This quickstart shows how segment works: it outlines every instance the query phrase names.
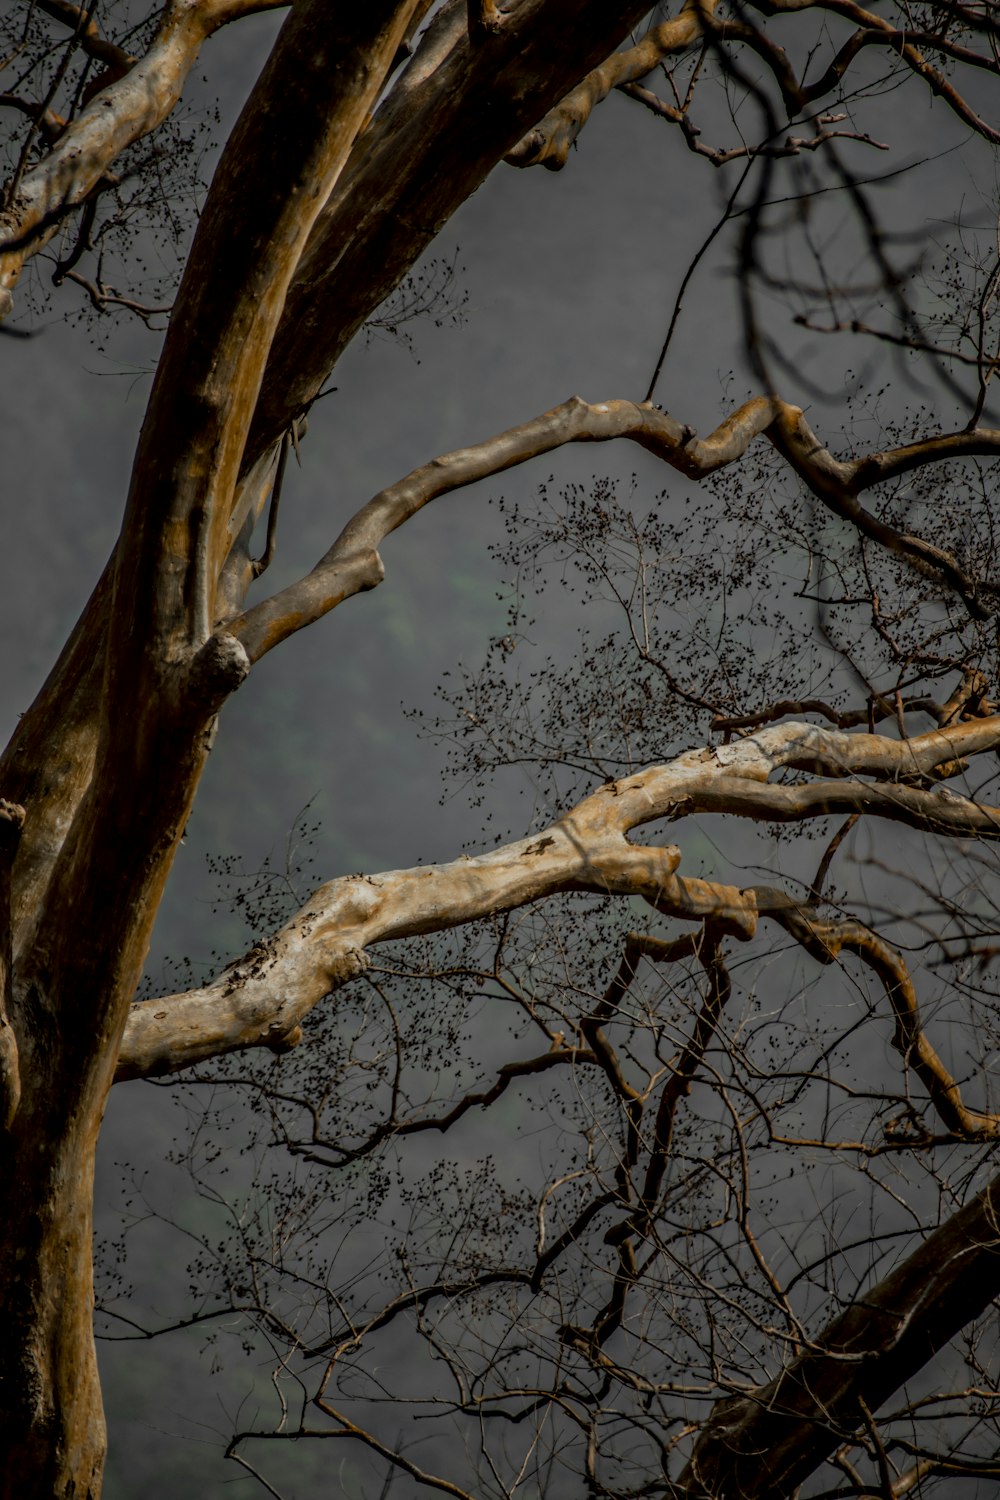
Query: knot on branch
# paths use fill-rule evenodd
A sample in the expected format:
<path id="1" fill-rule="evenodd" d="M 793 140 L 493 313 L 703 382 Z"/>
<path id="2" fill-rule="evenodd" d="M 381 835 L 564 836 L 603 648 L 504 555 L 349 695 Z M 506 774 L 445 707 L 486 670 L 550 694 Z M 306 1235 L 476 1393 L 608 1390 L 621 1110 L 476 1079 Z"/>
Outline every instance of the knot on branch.
<path id="1" fill-rule="evenodd" d="M 367 953 L 362 949 L 354 945 L 349 945 L 330 959 L 327 969 L 327 976 L 330 992 L 335 991 L 366 971 L 371 961 Z"/>
<path id="2" fill-rule="evenodd" d="M 191 662 L 190 687 L 195 699 L 201 704 L 216 706 L 237 690 L 249 673 L 251 664 L 243 644 L 225 630 L 208 638 Z"/>
<path id="3" fill-rule="evenodd" d="M 303 1032 L 301 1026 L 297 1024 L 286 1030 L 282 1030 L 280 1022 L 274 1022 L 269 1029 L 269 1034 L 265 1043 L 268 1049 L 277 1055 L 290 1051 L 300 1044 L 303 1038 Z"/>

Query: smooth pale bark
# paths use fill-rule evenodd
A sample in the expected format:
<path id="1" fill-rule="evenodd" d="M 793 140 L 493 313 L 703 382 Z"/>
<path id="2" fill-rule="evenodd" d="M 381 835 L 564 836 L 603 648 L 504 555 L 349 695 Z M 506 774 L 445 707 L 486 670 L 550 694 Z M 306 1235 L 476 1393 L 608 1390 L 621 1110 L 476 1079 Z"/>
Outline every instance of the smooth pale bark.
<path id="1" fill-rule="evenodd" d="M 856 496 L 873 484 L 945 458 L 1000 454 L 1000 430 L 976 428 L 845 461 L 837 459 L 818 441 L 800 408 L 775 397 L 755 397 L 741 405 L 705 438 L 654 404 L 617 400 L 590 404 L 576 395 L 559 406 L 480 443 L 435 458 L 387 488 L 357 512 L 310 574 L 226 623 L 226 629 L 240 641 L 251 662 L 360 591 L 375 588 L 384 576 L 378 549 L 386 537 L 433 500 L 571 443 L 631 440 L 696 483 L 743 458 L 754 440 L 764 435 L 786 459 L 812 493 L 848 523 L 917 570 L 957 592 L 973 613 L 990 614 L 1000 596 L 1000 586 L 971 579 L 950 551 L 886 524 L 861 506 Z"/>
<path id="2" fill-rule="evenodd" d="M 926 777 L 937 768 L 1000 747 L 1000 715 L 900 741 L 869 734 L 849 734 L 798 723 L 771 726 L 733 744 L 690 751 L 675 760 L 598 789 L 557 822 L 536 835 L 478 857 L 369 876 L 347 876 L 322 886 L 293 919 L 204 988 L 132 1005 L 123 1039 L 116 1077 L 122 1079 L 174 1071 L 235 1049 L 295 1044 L 300 1023 L 319 1001 L 365 969 L 371 944 L 452 927 L 570 889 L 640 895 L 662 913 L 694 921 L 711 920 L 719 930 L 745 939 L 754 933 L 760 909 L 756 891 L 677 875 L 681 854 L 676 845 L 636 846 L 626 835 L 645 824 L 706 811 L 744 811 L 769 821 L 778 817 L 797 788 L 768 783 L 772 773 L 787 768 L 828 776 L 813 807 L 796 812 L 796 817 L 825 815 L 834 796 L 855 784 L 868 795 L 870 812 L 895 819 L 905 796 L 912 823 L 939 828 L 944 805 L 969 835 L 1000 837 L 1000 813 L 941 789 L 901 786 L 900 777 Z M 768 897 L 768 909 L 784 913 L 785 905 Z"/>

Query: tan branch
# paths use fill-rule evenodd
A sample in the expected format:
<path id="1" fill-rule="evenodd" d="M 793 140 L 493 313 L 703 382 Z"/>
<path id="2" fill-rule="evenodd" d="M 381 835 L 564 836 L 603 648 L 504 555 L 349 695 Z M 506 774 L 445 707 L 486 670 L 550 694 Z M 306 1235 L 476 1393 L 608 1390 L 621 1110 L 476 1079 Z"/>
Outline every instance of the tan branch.
<path id="1" fill-rule="evenodd" d="M 771 774 L 783 768 L 834 770 L 838 778 L 924 774 L 962 754 L 970 755 L 1000 746 L 1000 718 L 970 721 L 900 742 L 872 735 L 851 735 L 800 723 L 771 726 L 735 744 L 689 751 L 670 762 L 601 787 L 545 831 L 475 858 L 369 876 L 347 876 L 325 884 L 289 923 L 203 989 L 133 1005 L 119 1061 L 118 1078 L 174 1071 L 229 1051 L 294 1041 L 298 1024 L 322 998 L 365 970 L 371 944 L 447 929 L 570 890 L 642 896 L 660 912 L 690 921 L 711 921 L 716 933 L 748 938 L 755 930 L 759 905 L 754 891 L 677 875 L 680 852 L 675 846 L 647 847 L 629 842 L 628 834 L 640 826 L 702 808 L 742 810 L 739 799 L 759 792 L 780 794 L 797 789 L 766 785 Z M 895 800 L 918 790 L 889 783 L 872 809 L 890 817 Z M 973 817 L 976 805 L 955 798 Z M 805 817 L 826 811 L 822 802 Z"/>
<path id="2" fill-rule="evenodd" d="M 1000 809 L 975 803 L 943 787 L 930 789 L 861 782 L 830 781 L 790 786 L 748 786 L 743 783 L 730 788 L 721 781 L 692 796 L 688 811 L 726 813 L 767 822 L 798 822 L 827 815 L 860 814 L 874 815 L 925 831 L 965 838 L 1000 838 Z"/>
<path id="3" fill-rule="evenodd" d="M 153 131 L 173 110 L 205 40 L 227 22 L 245 14 L 283 7 L 289 0 L 169 0 L 148 51 L 137 62 L 113 48 L 118 65 L 130 67 L 91 99 L 79 116 L 66 127 L 53 147 L 20 178 L 13 199 L 0 215 L 0 319 L 11 311 L 13 289 L 26 259 L 40 249 L 73 209 L 85 201 L 114 160 L 131 144 Z M 73 25 L 69 15 L 79 8 L 49 0 L 44 9 Z M 90 49 L 98 44 L 87 29 L 81 34 Z"/>
<path id="4" fill-rule="evenodd" d="M 652 28 L 637 46 L 615 53 L 589 74 L 518 143 L 504 160 L 518 167 L 541 165 L 559 171 L 594 109 L 615 88 L 630 91 L 666 57 L 686 50 L 707 31 L 721 40 L 740 42 L 754 50 L 771 70 L 790 119 L 805 105 L 834 90 L 859 52 L 872 45 L 891 49 L 971 128 L 990 142 L 1000 141 L 1000 132 L 983 119 L 947 77 L 918 51 L 920 44 L 938 51 L 958 62 L 997 73 L 997 59 L 928 32 L 899 31 L 884 19 L 852 3 L 817 4 L 815 0 L 788 0 L 782 4 L 756 4 L 765 13 L 816 8 L 835 11 L 860 23 L 858 30 L 841 48 L 820 79 L 805 87 L 798 81 L 786 53 L 757 28 L 736 20 L 714 24 L 715 0 L 687 0 L 677 18 Z M 746 154 L 790 155 L 811 145 L 807 140 L 788 141 L 784 149 L 764 146 L 720 154 L 694 144 L 697 132 L 685 131 L 691 148 L 717 162 Z M 657 106 L 643 93 L 632 94 L 665 117 L 680 122 L 686 112 Z M 852 137 L 877 146 L 864 135 Z"/>
<path id="5" fill-rule="evenodd" d="M 92 8 L 75 4 L 68 0 L 36 0 L 38 8 L 65 25 L 74 33 L 74 39 L 81 50 L 107 67 L 115 70 L 120 77 L 133 66 L 136 60 L 133 56 L 104 37 L 91 12 Z"/>
<path id="6" fill-rule="evenodd" d="M 863 509 L 855 497 L 862 489 L 911 469 L 949 457 L 1000 454 L 1000 431 L 984 429 L 941 436 L 847 462 L 836 460 L 815 437 L 801 409 L 774 397 L 757 397 L 745 402 L 704 439 L 652 404 L 617 400 L 593 404 L 574 396 L 560 406 L 481 443 L 433 459 L 375 497 L 355 515 L 309 575 L 228 622 L 224 628 L 239 639 L 252 662 L 359 591 L 377 586 L 383 575 L 378 549 L 384 538 L 433 500 L 570 443 L 633 440 L 695 482 L 742 458 L 755 438 L 766 434 L 816 496 L 866 536 L 959 593 L 972 612 L 989 613 L 980 596 L 987 591 L 967 575 L 950 553 L 913 535 L 896 530 Z"/>
<path id="7" fill-rule="evenodd" d="M 564 166 L 574 143 L 595 108 L 613 89 L 641 80 L 667 56 L 685 51 L 702 37 L 703 16 L 714 13 L 717 0 L 686 0 L 678 16 L 650 29 L 638 45 L 613 54 L 591 72 L 522 139 L 505 158 L 508 163 L 521 167 L 540 164 L 557 171 Z"/>

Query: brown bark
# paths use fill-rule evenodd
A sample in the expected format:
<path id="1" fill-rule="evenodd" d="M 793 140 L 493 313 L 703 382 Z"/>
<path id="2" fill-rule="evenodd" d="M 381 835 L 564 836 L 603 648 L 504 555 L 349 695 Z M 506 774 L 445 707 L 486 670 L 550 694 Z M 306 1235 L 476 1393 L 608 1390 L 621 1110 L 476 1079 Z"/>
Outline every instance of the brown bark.
<path id="1" fill-rule="evenodd" d="M 229 544 L 225 532 L 245 435 L 269 341 L 302 242 L 380 87 L 418 1 L 371 4 L 362 17 L 315 2 L 297 7 L 233 139 L 203 216 L 137 454 L 132 498 L 113 566 L 56 674 L 71 685 L 69 709 L 86 742 L 70 775 L 60 768 L 65 805 L 27 850 L 29 865 L 48 864 L 44 903 L 22 948 L 10 1010 L 22 1068 L 22 1091 L 0 1171 L 0 1211 L 7 1229 L 0 1253 L 0 1316 L 4 1324 L 0 1442 L 4 1495 L 77 1497 L 99 1493 L 104 1437 L 91 1326 L 90 1217 L 95 1143 L 130 998 L 138 981 L 164 884 L 207 756 L 215 712 L 247 672 L 247 657 L 234 639 L 210 639 L 212 593 Z M 60 710 L 50 684 L 19 745 L 43 758 L 40 727 Z M 82 647 L 86 634 L 100 667 L 87 663 Z M 104 652 L 94 628 L 108 621 Z M 28 784 L 40 769 L 37 761 L 21 773 Z M 240 179 L 259 171 L 255 193 Z"/>
<path id="2" fill-rule="evenodd" d="M 347 171 L 320 216 L 291 287 L 264 381 L 244 462 L 253 464 L 309 405 L 344 349 L 376 306 L 387 297 L 452 216 L 521 136 L 589 70 L 611 54 L 649 7 L 627 0 L 605 5 L 596 0 L 528 0 L 514 8 L 488 43 L 469 39 L 467 0 L 447 0 L 404 74 L 380 108 Z"/>
<path id="3" fill-rule="evenodd" d="M 679 1500 L 785 1500 L 841 1443 L 864 1426 L 864 1410 L 873 1413 L 909 1378 L 915 1375 L 955 1334 L 981 1314 L 1000 1291 L 1000 1178 L 994 1181 L 928 1237 L 897 1269 L 850 1305 L 770 1384 L 718 1403 L 696 1441 L 690 1462 L 672 1492 Z"/>
<path id="4" fill-rule="evenodd" d="M 631 437 L 695 480 L 738 458 L 765 433 L 816 496 L 874 541 L 945 582 L 982 613 L 984 591 L 945 549 L 892 529 L 856 503 L 865 487 L 944 457 L 998 452 L 1000 434 L 979 429 L 846 463 L 818 444 L 799 409 L 768 395 L 745 404 L 705 440 L 649 405 L 571 401 L 520 428 L 422 467 L 359 511 L 309 578 L 246 612 L 250 534 L 274 477 L 274 457 L 356 331 L 457 208 L 547 110 L 571 121 L 549 154 L 556 156 L 609 86 L 700 35 L 707 10 L 689 5 L 634 54 L 612 55 L 647 6 L 598 0 L 529 0 L 513 7 L 445 0 L 404 77 L 378 106 L 398 48 L 429 9 L 428 0 L 371 0 L 364 6 L 300 0 L 224 154 L 198 230 L 141 435 L 121 539 L 85 613 L 0 765 L 0 985 L 0 1117 L 6 1128 L 0 1178 L 0 1325 L 0 1496 L 97 1497 L 105 1438 L 91 1332 L 90 1208 L 96 1135 L 112 1079 L 177 1069 L 240 1047 L 288 1045 L 311 1006 L 362 968 L 369 944 L 446 927 L 571 888 L 642 895 L 660 911 L 749 937 L 760 909 L 756 892 L 678 875 L 675 846 L 635 846 L 626 833 L 654 819 L 717 810 L 777 821 L 855 809 L 962 836 L 997 837 L 1000 813 L 922 782 L 932 771 L 1000 744 L 996 718 L 982 718 L 904 742 L 785 724 L 604 786 L 541 835 L 477 859 L 331 883 L 280 933 L 204 989 L 129 1009 L 171 863 L 204 767 L 219 708 L 263 653 L 352 594 L 380 581 L 379 542 L 434 497 L 566 442 Z M 135 62 L 87 27 L 81 42 L 117 70 L 19 182 L 0 224 L 0 316 L 26 257 L 92 192 L 115 157 L 169 113 L 206 35 L 223 23 L 278 0 L 171 0 L 149 51 Z M 783 1418 L 788 1472 L 817 1450 L 815 1391 L 830 1388 L 821 1416 L 833 1438 L 977 1310 L 962 1284 L 918 1254 L 776 1381 L 766 1420 Z M 991 1198 L 959 1215 L 984 1286 L 996 1273 Z M 730 1416 L 718 1415 L 695 1450 L 697 1483 L 724 1462 Z M 762 1401 L 758 1392 L 737 1425 L 753 1454 Z M 919 1020 L 894 997 L 905 1047 L 920 1048 Z M 937 1320 L 924 1318 L 917 1270 L 941 1293 Z M 958 1111 L 925 1046 L 919 1075 Z M 60 0 L 43 0 L 49 15 L 84 22 L 89 14 Z M 782 768 L 827 779 L 793 786 L 768 781 Z M 842 1352 L 865 1349 L 866 1384 Z M 944 1229 L 927 1243 L 951 1255 Z"/>

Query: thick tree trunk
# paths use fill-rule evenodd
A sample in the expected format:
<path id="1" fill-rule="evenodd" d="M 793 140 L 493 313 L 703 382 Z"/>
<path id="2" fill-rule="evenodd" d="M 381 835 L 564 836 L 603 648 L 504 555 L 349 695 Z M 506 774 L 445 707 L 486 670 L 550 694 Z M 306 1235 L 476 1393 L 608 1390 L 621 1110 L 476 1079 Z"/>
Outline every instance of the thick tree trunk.
<path id="1" fill-rule="evenodd" d="M 0 1157 L 0 1430 L 0 1497 L 78 1500 L 99 1495 L 106 1439 L 92 1330 L 91 1207 L 96 1143 L 129 1002 L 140 976 L 159 900 L 207 756 L 207 724 L 193 717 L 171 724 L 148 694 L 136 699 L 132 738 L 114 748 L 102 739 L 96 776 L 68 835 L 28 950 L 22 955 L 10 993 L 10 1017 L 21 1089 Z M 124 789 L 145 790 L 145 807 Z"/>
<path id="2" fill-rule="evenodd" d="M 97 1120 L 75 1110 L 73 1120 L 55 1119 L 39 1099 L 39 1109 L 20 1112 L 16 1136 L 0 1170 L 0 1218 L 5 1226 L 0 1251 L 0 1496 L 4 1500 L 93 1500 L 100 1494 L 105 1447 L 105 1426 L 92 1329 L 91 1208 Z"/>

